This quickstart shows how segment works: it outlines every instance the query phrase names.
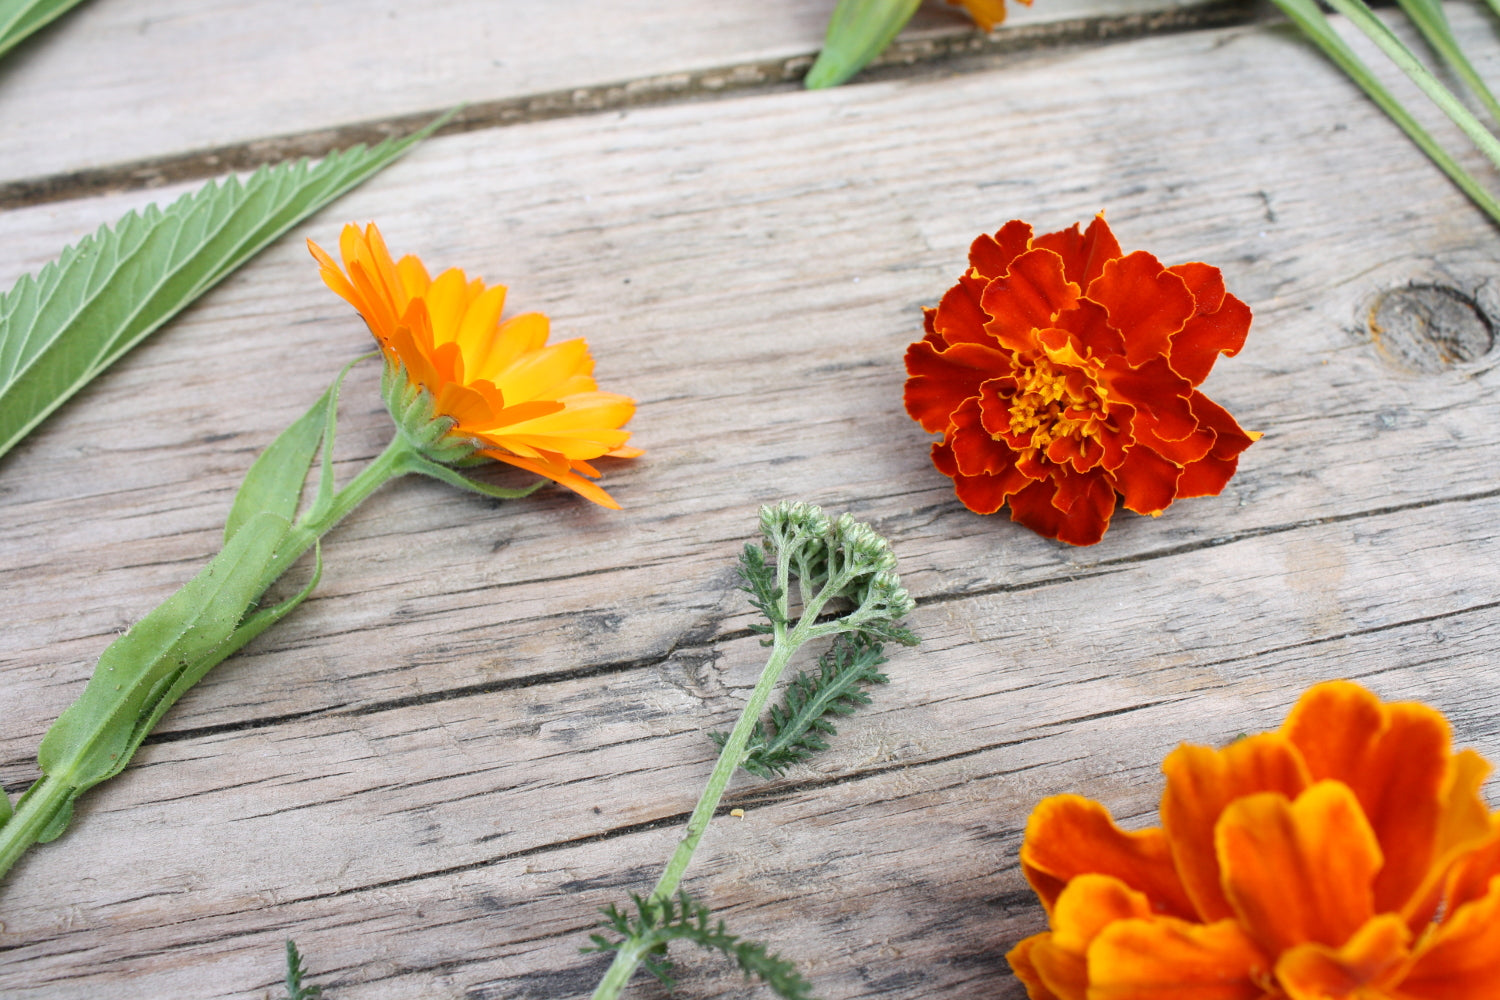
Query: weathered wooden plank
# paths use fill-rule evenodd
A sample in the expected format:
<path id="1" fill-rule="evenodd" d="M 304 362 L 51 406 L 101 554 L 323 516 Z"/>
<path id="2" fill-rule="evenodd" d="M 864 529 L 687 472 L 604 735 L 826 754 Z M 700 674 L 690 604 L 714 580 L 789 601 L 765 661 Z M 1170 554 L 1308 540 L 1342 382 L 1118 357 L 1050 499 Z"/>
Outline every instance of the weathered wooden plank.
<path id="1" fill-rule="evenodd" d="M 0 74 L 0 182 L 69 172 L 306 132 L 473 104 L 617 83 L 682 91 L 686 71 L 786 59 L 804 68 L 821 43 L 830 5 L 824 0 L 724 0 L 709 4 L 678 0 L 633 0 L 603 4 L 564 0 L 540 4 L 463 0 L 424 3 L 419 9 L 346 0 L 314 4 L 283 0 L 94 0 L 9 57 Z M 1052 0 L 1016 11 L 1009 24 L 1022 26 L 1177 8 L 1181 0 Z M 970 22 L 957 10 L 935 2 L 915 19 L 907 37 L 919 38 L 967 32 Z M 735 81 L 732 71 L 697 86 L 705 94 Z"/>
<path id="2" fill-rule="evenodd" d="M 635 426 L 651 456 L 608 472 L 626 512 L 603 513 L 554 493 L 500 507 L 411 483 L 378 497 L 332 539 L 321 596 L 181 704 L 133 774 L 97 792 L 69 837 L 27 859 L 0 893 L 0 990 L 22 996 L 259 996 L 275 978 L 278 941 L 291 932 L 350 997 L 581 995 L 594 979 L 574 950 L 598 905 L 648 884 L 676 831 L 634 828 L 688 809 L 711 753 L 697 731 L 727 721 L 755 663 L 726 560 L 749 533 L 757 501 L 796 494 L 871 516 L 896 542 L 930 644 L 892 663 L 893 684 L 818 766 L 771 785 L 739 826 L 723 823 L 704 850 L 695 884 L 741 924 L 806 960 L 825 996 L 1008 996 L 999 953 L 1040 921 L 1014 870 L 1015 838 L 1035 797 L 1079 789 L 1142 821 L 1157 795 L 1156 763 L 1179 738 L 1215 741 L 1274 723 L 1306 682 L 1337 674 L 1365 675 L 1386 696 L 1428 698 L 1454 715 L 1460 740 L 1493 755 L 1495 616 L 1494 372 L 1486 359 L 1425 376 L 1397 371 L 1351 329 L 1376 290 L 1434 277 L 1476 294 L 1493 271 L 1495 236 L 1457 194 L 1319 62 L 1274 31 L 1220 32 L 1033 59 L 993 74 L 782 96 L 635 113 L 620 121 L 556 122 L 438 141 L 345 203 L 352 216 L 379 218 L 393 244 L 513 282 L 513 297 L 594 343 L 602 379 L 644 402 Z M 961 510 L 926 463 L 923 435 L 898 412 L 901 348 L 958 268 L 971 235 L 1018 213 L 1059 226 L 1105 205 L 1127 245 L 1216 262 L 1259 316 L 1249 349 L 1214 375 L 1210 392 L 1266 436 L 1223 499 L 1190 501 L 1156 521 L 1126 516 L 1097 549 L 1069 551 Z M 0 774 L 11 789 L 29 777 L 34 738 L 82 682 L 103 640 L 177 585 L 213 547 L 231 489 L 254 450 L 295 414 L 364 338 L 289 241 L 229 283 L 74 403 L 0 467 L 4 690 L 14 692 Z M 386 434 L 367 372 L 350 390 L 347 456 L 370 456 Z M 99 204 L 20 213 L 19 257 Z M 1198 130 L 1161 112 L 1191 79 Z M 695 978 L 689 996 L 734 993 L 731 981 Z"/>
<path id="3" fill-rule="evenodd" d="M 337 739 L 259 732 L 234 753 L 218 737 L 187 751 L 151 748 L 150 780 L 202 788 L 211 782 L 193 801 L 137 801 L 129 785 L 106 789 L 70 842 L 71 858 L 37 854 L 7 893 L 0 985 L 9 995 L 240 996 L 267 986 L 280 935 L 293 934 L 345 996 L 583 996 L 598 973 L 595 960 L 576 955 L 597 907 L 648 887 L 676 838 L 675 826 L 635 832 L 617 807 L 629 801 L 665 817 L 683 813 L 708 766 L 707 742 L 689 731 L 704 713 L 658 715 L 643 724 L 634 693 L 592 689 L 580 700 L 615 704 L 611 709 L 555 707 L 535 735 L 513 734 L 507 715 L 532 708 L 516 691 L 473 701 L 473 715 L 494 715 L 497 727 L 480 739 L 464 739 L 465 720 L 443 720 L 450 773 L 479 755 L 533 754 L 542 765 L 585 760 L 589 777 L 553 778 L 538 812 L 523 789 L 501 788 L 442 808 L 405 810 L 344 798 L 339 809 L 388 828 L 368 843 L 326 809 L 287 810 L 278 822 L 301 833 L 297 858 L 277 857 L 279 842 L 238 821 L 246 782 L 261 781 L 263 804 L 318 795 L 285 773 L 266 783 L 257 772 L 296 771 L 305 760 L 336 771 Z M 824 996 L 1019 996 L 1002 971 L 1000 952 L 1041 921 L 1014 868 L 1019 832 L 1035 799 L 1060 790 L 1098 796 L 1133 826 L 1148 822 L 1159 790 L 1158 761 L 1180 738 L 1213 742 L 1277 724 L 1296 688 L 1339 672 L 1359 676 L 1389 698 L 1423 697 L 1449 709 L 1459 742 L 1500 754 L 1492 697 L 1473 672 L 1493 656 L 1497 635 L 1492 608 L 1272 648 L 1240 660 L 1211 662 L 1201 651 L 1121 658 L 1100 650 L 1090 661 L 1034 656 L 1039 635 L 1076 646 L 1097 634 L 1106 601 L 998 608 L 980 598 L 919 612 L 928 648 L 898 654 L 871 711 L 849 719 L 829 755 L 775 783 L 740 778 L 732 800 L 748 809 L 744 821 L 721 817 L 705 842 L 690 885 L 725 911 L 741 932 L 760 934 L 805 962 Z M 496 840 L 485 859 L 407 879 L 395 867 L 506 813 L 539 823 L 547 811 L 571 818 L 573 833 L 540 850 L 509 850 Z M 442 754 L 350 728 L 340 738 L 367 751 L 353 767 L 420 780 L 422 761 Z M 1318 526 L 1293 539 L 1256 539 L 1237 547 L 1274 548 L 1281 559 L 1351 528 Z M 742 691 L 752 658 L 737 646 L 708 674 L 712 682 Z M 125 849 L 85 884 L 65 877 L 108 839 Z M 638 729 L 626 763 L 606 758 L 609 737 Z M 686 995 L 721 995 L 722 977 L 692 974 Z M 580 754 L 562 733 L 576 720 L 599 749 Z M 1278 586 L 1279 570 L 1249 553 L 1265 587 Z M 57 898 L 35 899 L 25 886 L 43 882 L 57 886 Z M 684 728 L 684 738 L 652 738 L 656 722 Z M 1225 561 L 1217 552 L 1176 557 L 1171 563 Z M 1408 523 L 1398 534 L 1423 537 L 1429 529 Z M 656 678 L 658 699 L 682 697 Z M 293 874 L 291 885 L 273 882 L 277 869 Z M 1269 635 L 1279 623 L 1257 615 Z"/>
<path id="4" fill-rule="evenodd" d="M 516 505 L 495 505 L 423 483 L 393 486 L 329 540 L 329 574 L 313 603 L 210 680 L 166 721 L 168 730 L 227 725 L 661 657 L 742 625 L 723 561 L 704 547 L 745 533 L 756 503 L 791 494 L 855 508 L 897 536 L 915 593 L 927 596 L 1065 579 L 1158 552 L 1317 519 L 1486 492 L 1494 483 L 1471 449 L 1493 445 L 1494 423 L 1470 415 L 1495 403 L 1486 363 L 1427 377 L 1393 371 L 1369 345 L 1345 333 L 1373 291 L 1425 276 L 1474 290 L 1490 275 L 1494 239 L 1440 176 L 1310 53 L 1271 32 L 1233 32 L 1039 60 L 998 75 L 746 101 L 707 124 L 694 108 L 656 110 L 615 122 L 561 122 L 438 141 L 347 205 L 350 215 L 380 217 L 393 243 L 513 281 L 513 301 L 553 312 L 560 335 L 587 334 L 606 382 L 643 399 L 635 427 L 651 455 L 608 470 L 628 515 L 592 510 L 555 491 Z M 923 434 L 898 411 L 901 348 L 915 334 L 918 304 L 934 301 L 958 268 L 969 236 L 1035 204 L 1049 205 L 1043 225 L 1060 225 L 1106 204 L 1129 244 L 1218 262 L 1260 316 L 1247 353 L 1216 373 L 1209 387 L 1251 427 L 1268 431 L 1225 498 L 1184 503 L 1155 523 L 1125 514 L 1100 548 L 1069 551 L 962 511 L 927 465 Z M 0 545 L 14 569 L 4 665 L 28 709 L 0 743 L 6 783 L 22 781 L 36 736 L 77 690 L 104 641 L 177 587 L 212 550 L 231 492 L 254 452 L 314 397 L 339 362 L 365 344 L 358 320 L 319 286 L 296 239 L 287 241 L 98 383 L 6 462 Z M 365 372 L 349 388 L 348 455 L 372 455 L 388 432 Z M 1206 129 L 1188 133 L 1150 113 L 1211 58 L 1221 76 L 1197 94 Z M 17 214 L 17 257 L 41 256 L 45 234 L 77 224 L 58 206 Z M 379 625 L 384 658 L 373 666 L 349 630 Z M 1006 114 L 983 102 L 996 89 L 1029 96 Z M 1331 198 L 1328 177 L 1357 178 L 1360 198 Z M 506 210 L 497 221 L 473 212 L 475 189 Z M 324 219 L 303 230 L 330 242 L 337 226 Z M 868 176 L 847 177 L 844 162 L 866 163 Z M 1389 204 L 1409 206 L 1396 232 Z M 902 136 L 922 121 L 926 143 Z M 992 150 L 1014 150 L 998 171 Z M 1115 150 L 1086 160 L 1075 149 Z M 1363 150 L 1384 141 L 1378 163 Z"/>

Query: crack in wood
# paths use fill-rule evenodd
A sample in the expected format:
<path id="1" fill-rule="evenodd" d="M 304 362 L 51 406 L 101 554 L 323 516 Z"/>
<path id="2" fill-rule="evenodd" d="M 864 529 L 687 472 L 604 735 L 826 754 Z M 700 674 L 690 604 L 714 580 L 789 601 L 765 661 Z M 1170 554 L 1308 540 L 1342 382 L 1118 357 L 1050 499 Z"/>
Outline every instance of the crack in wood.
<path id="1" fill-rule="evenodd" d="M 987 35 L 966 29 L 896 41 L 858 79 L 867 82 L 992 69 L 998 58 L 1024 51 L 1042 51 L 1077 45 L 1118 43 L 1146 37 L 1250 23 L 1265 15 L 1253 0 L 1211 0 L 1144 13 L 1075 19 L 1009 28 Z M 0 211 L 199 180 L 301 157 L 318 158 L 359 143 L 372 144 L 416 131 L 447 109 L 431 110 L 125 163 L 0 183 Z M 816 53 L 804 54 L 476 103 L 466 106 L 436 135 L 448 135 L 579 116 L 796 89 Z"/>

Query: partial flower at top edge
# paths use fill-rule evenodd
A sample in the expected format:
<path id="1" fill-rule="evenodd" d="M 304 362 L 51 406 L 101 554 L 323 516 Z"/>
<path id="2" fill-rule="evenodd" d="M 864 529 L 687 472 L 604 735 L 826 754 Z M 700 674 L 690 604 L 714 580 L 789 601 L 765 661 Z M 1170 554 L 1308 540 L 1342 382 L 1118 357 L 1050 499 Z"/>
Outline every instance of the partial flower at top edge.
<path id="1" fill-rule="evenodd" d="M 634 399 L 599 390 L 592 376 L 593 360 L 582 338 L 548 345 L 549 321 L 541 313 L 527 313 L 500 321 L 507 288 L 470 278 L 454 267 L 433 278 L 415 255 L 394 262 L 373 222 L 364 229 L 346 224 L 339 238 L 343 269 L 317 243 L 307 242 L 326 284 L 361 313 L 380 347 L 387 367 L 382 392 L 401 433 L 430 460 L 450 464 L 477 454 L 544 476 L 603 506 L 618 509 L 618 502 L 588 478 L 600 475 L 590 462 L 600 457 L 631 458 L 643 452 L 627 445 L 630 433 L 621 429 L 635 411 Z"/>
<path id="2" fill-rule="evenodd" d="M 1304 694 L 1279 730 L 1242 738 L 1221 749 L 1183 744 L 1166 758 L 1160 828 L 1122 832 L 1101 804 L 1070 794 L 1042 800 L 1029 819 L 1021 852 L 1022 870 L 1047 911 L 1051 930 L 1022 940 L 1007 957 L 1033 1000 L 1151 1000 L 1162 996 L 1257 1000 L 1494 1000 L 1500 979 L 1500 813 L 1491 812 L 1480 793 L 1490 766 L 1473 750 L 1452 751 L 1450 728 L 1440 712 L 1419 703 L 1386 703 L 1358 684 L 1339 680 L 1314 686 Z"/>
<path id="3" fill-rule="evenodd" d="M 989 32 L 1004 21 L 1007 13 L 1005 0 L 945 0 L 950 6 L 963 6 L 982 31 Z M 1018 0 L 1029 7 L 1033 0 Z"/>
<path id="4" fill-rule="evenodd" d="M 1197 389 L 1220 354 L 1235 355 L 1244 344 L 1251 321 L 1250 309 L 1226 290 L 1219 269 L 1197 262 L 1167 267 L 1148 252 L 1124 254 L 1101 215 L 1082 233 L 1078 227 L 1034 237 L 1028 223 L 1011 221 L 993 236 L 980 235 L 971 246 L 968 271 L 925 316 L 926 336 L 907 350 L 906 410 L 925 430 L 944 435 L 931 449 L 934 466 L 953 480 L 958 499 L 976 513 L 990 514 L 1009 504 L 1012 519 L 1045 536 L 1076 545 L 1094 544 L 1104 536 L 1120 495 L 1127 509 L 1156 516 L 1177 499 L 1219 494 L 1236 470 L 1239 454 L 1261 435 L 1243 431 L 1230 414 Z"/>

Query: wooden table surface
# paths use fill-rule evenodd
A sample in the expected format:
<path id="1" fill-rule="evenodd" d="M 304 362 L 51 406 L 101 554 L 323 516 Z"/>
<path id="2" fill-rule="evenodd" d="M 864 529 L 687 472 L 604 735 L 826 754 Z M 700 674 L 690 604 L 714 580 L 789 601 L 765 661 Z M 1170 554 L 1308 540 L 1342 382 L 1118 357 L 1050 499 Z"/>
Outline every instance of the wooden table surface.
<path id="1" fill-rule="evenodd" d="M 1070 790 L 1103 800 L 1128 827 L 1154 823 L 1162 757 L 1182 740 L 1215 743 L 1275 725 L 1307 684 L 1340 675 L 1447 712 L 1459 742 L 1500 760 L 1497 699 L 1500 587 L 1500 377 L 1488 352 L 1500 303 L 1497 231 L 1351 85 L 1264 9 L 1140 0 L 1038 0 L 987 41 L 944 5 L 923 10 L 884 68 L 833 92 L 805 93 L 792 82 L 818 48 L 831 0 L 360 3 L 355 0 L 92 0 L 0 64 L 0 277 L 4 287 L 98 225 L 234 165 L 405 127 L 414 117 L 469 100 L 465 119 L 270 248 L 90 386 L 0 464 L 0 782 L 14 797 L 36 776 L 35 745 L 113 637 L 188 579 L 215 550 L 231 495 L 251 460 L 369 340 L 361 320 L 320 284 L 303 238 L 332 244 L 345 220 L 377 220 L 393 248 L 511 285 L 511 306 L 551 314 L 555 336 L 588 338 L 602 385 L 640 400 L 631 428 L 647 456 L 605 468 L 618 513 L 555 488 L 502 504 L 415 479 L 387 486 L 327 539 L 324 581 L 296 614 L 218 669 L 171 712 L 124 776 L 87 795 L 68 834 L 24 858 L 0 889 L 0 995 L 14 1000 L 264 997 L 281 977 L 281 941 L 294 937 L 335 1000 L 586 997 L 608 959 L 578 953 L 602 906 L 651 887 L 716 755 L 704 732 L 729 725 L 762 661 L 733 565 L 763 503 L 798 497 L 869 520 L 893 541 L 924 645 L 892 652 L 885 686 L 814 762 L 773 781 L 739 776 L 685 883 L 732 923 L 799 962 L 822 998 L 1022 998 L 1002 954 L 1044 921 L 1016 866 L 1021 832 L 1037 798 Z M 1183 501 L 1155 520 L 1122 512 L 1101 545 L 1075 550 L 962 508 L 901 406 L 902 354 L 979 234 L 1016 217 L 1056 230 L 1104 209 L 1125 248 L 1216 264 L 1257 316 L 1244 354 L 1220 363 L 1205 388 L 1249 428 L 1264 432 L 1221 497 Z M 338 458 L 343 476 L 381 449 L 391 431 L 368 367 L 349 381 Z M 1371 337 L 1370 309 L 1415 284 L 1458 305 L 1460 351 L 1418 322 Z M 683 949 L 679 997 L 769 996 L 718 962 Z M 1474 5 L 1451 12 L 1493 79 L 1500 50 Z M 665 996 L 642 972 L 630 996 Z"/>

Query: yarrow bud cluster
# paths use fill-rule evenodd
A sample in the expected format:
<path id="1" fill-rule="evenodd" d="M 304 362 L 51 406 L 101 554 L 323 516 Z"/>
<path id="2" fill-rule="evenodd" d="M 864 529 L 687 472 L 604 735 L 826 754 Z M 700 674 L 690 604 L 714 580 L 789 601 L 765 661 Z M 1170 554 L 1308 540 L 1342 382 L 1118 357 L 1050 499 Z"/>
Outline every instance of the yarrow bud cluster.
<path id="1" fill-rule="evenodd" d="M 767 611 L 773 623 L 787 624 L 786 592 L 791 574 L 797 575 L 804 611 L 812 607 L 815 615 L 826 603 L 839 597 L 853 604 L 853 609 L 835 620 L 814 628 L 819 633 L 860 632 L 879 639 L 914 644 L 916 639 L 899 622 L 916 607 L 895 571 L 896 559 L 886 539 L 867 524 L 846 513 L 831 521 L 818 505 L 786 501 L 760 510 L 763 551 L 775 559 L 776 573 L 773 587 L 758 588 L 774 607 Z M 746 579 L 754 585 L 747 557 Z"/>

